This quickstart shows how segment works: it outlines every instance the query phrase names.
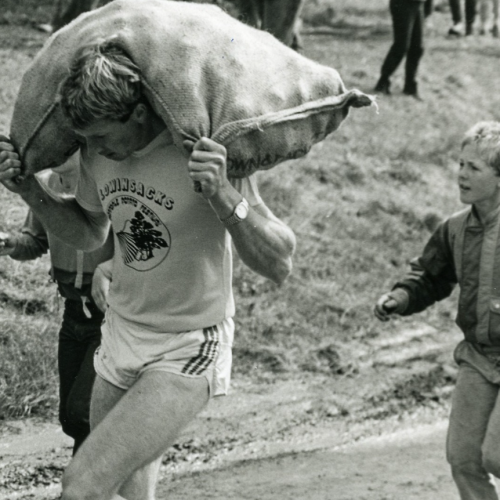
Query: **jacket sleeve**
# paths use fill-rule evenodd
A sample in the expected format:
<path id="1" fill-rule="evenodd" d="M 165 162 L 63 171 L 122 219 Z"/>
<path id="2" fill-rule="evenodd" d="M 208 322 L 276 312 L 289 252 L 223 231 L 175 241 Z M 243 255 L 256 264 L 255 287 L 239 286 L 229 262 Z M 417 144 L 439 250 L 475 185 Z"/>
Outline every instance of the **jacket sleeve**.
<path id="1" fill-rule="evenodd" d="M 453 259 L 453 252 L 449 243 L 448 232 L 449 231 L 447 220 L 438 227 L 426 245 L 421 256 L 411 261 L 409 273 L 400 281 L 393 288 L 403 288 L 409 293 L 409 303 L 402 315 L 408 315 L 422 311 L 431 305 L 449 296 L 457 283 L 457 279 Z"/>
<path id="2" fill-rule="evenodd" d="M 47 252 L 49 247 L 46 231 L 40 221 L 36 218 L 30 209 L 21 232 L 13 237 L 15 244 L 14 250 L 10 255 L 11 258 L 21 261 L 36 259 Z"/>

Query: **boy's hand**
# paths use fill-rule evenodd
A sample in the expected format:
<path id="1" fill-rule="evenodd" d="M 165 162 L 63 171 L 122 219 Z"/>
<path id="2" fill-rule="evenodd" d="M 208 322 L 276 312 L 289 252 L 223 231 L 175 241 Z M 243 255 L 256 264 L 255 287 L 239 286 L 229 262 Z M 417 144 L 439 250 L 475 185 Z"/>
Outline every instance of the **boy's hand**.
<path id="1" fill-rule="evenodd" d="M 222 187 L 229 183 L 227 178 L 226 165 L 226 148 L 212 140 L 207 138 L 202 138 L 195 143 L 187 140 L 183 143 L 185 148 L 191 151 L 188 167 L 189 174 L 194 183 L 194 187 L 195 191 L 201 193 L 204 198 L 209 199 L 213 197 Z"/>
<path id="2" fill-rule="evenodd" d="M 0 232 L 0 256 L 11 255 L 15 248 L 15 242 L 9 234 L 2 232 Z"/>
<path id="3" fill-rule="evenodd" d="M 18 194 L 21 191 L 19 183 L 17 178 L 22 174 L 22 165 L 19 156 L 9 138 L 0 134 L 0 182 L 9 190 Z"/>
<path id="4" fill-rule="evenodd" d="M 375 315 L 379 320 L 383 321 L 387 321 L 390 319 L 390 315 L 397 307 L 397 303 L 389 294 L 385 294 L 380 297 L 375 306 L 374 311 Z"/>
<path id="5" fill-rule="evenodd" d="M 105 312 L 107 308 L 107 298 L 109 291 L 110 284 L 111 280 L 104 273 L 102 269 L 98 266 L 94 272 L 92 283 L 91 292 L 92 297 L 94 301 L 98 307 L 102 312 Z"/>
<path id="6" fill-rule="evenodd" d="M 378 300 L 374 308 L 374 313 L 377 318 L 382 321 L 388 321 L 393 313 L 403 313 L 408 306 L 409 298 L 408 292 L 402 288 L 397 288 L 391 292 L 382 295 Z"/>

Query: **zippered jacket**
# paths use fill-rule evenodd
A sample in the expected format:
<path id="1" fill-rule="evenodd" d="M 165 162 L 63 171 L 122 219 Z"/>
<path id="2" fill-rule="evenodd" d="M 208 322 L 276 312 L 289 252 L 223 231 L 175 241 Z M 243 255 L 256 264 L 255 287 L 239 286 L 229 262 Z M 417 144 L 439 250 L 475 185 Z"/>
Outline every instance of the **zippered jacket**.
<path id="1" fill-rule="evenodd" d="M 460 289 L 456 321 L 467 341 L 484 346 L 500 346 L 500 212 L 500 208 L 489 214 L 485 221 L 481 222 L 473 208 L 468 208 L 452 216 L 440 225 L 427 243 L 421 256 L 411 262 L 411 270 L 407 276 L 396 284 L 394 288 L 403 288 L 409 293 L 409 303 L 401 315 L 408 315 L 422 311 L 437 301 L 449 296 L 458 282 Z"/>

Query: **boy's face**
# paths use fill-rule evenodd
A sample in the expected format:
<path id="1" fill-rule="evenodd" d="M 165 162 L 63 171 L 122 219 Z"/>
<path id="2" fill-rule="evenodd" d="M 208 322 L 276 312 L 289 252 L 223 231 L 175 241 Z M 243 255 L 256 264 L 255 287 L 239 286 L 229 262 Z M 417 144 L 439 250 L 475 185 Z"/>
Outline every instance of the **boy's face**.
<path id="1" fill-rule="evenodd" d="M 149 137 L 148 130 L 145 124 L 148 114 L 143 104 L 138 104 L 129 118 L 125 121 L 103 119 L 95 122 L 83 129 L 77 129 L 76 133 L 84 138 L 90 151 L 96 153 L 114 161 L 122 161 L 129 157 L 133 152 L 143 148 L 153 139 Z"/>
<path id="2" fill-rule="evenodd" d="M 458 180 L 461 202 L 467 204 L 482 204 L 490 202 L 496 204 L 498 196 L 500 183 L 500 178 L 495 171 L 485 160 L 481 158 L 475 144 L 467 144 L 462 150 L 460 157 L 460 167 L 458 176 Z"/>

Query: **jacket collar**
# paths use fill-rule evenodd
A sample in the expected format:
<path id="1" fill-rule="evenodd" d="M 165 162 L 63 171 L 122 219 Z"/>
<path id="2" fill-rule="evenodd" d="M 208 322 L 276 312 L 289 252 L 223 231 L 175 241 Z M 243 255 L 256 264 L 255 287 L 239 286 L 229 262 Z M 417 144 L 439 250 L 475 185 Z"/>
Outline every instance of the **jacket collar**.
<path id="1" fill-rule="evenodd" d="M 472 206 L 469 218 L 468 217 L 467 227 L 485 227 L 493 225 L 499 218 L 500 214 L 500 205 L 494 210 L 489 213 L 484 221 L 480 221 L 476 208 Z"/>

